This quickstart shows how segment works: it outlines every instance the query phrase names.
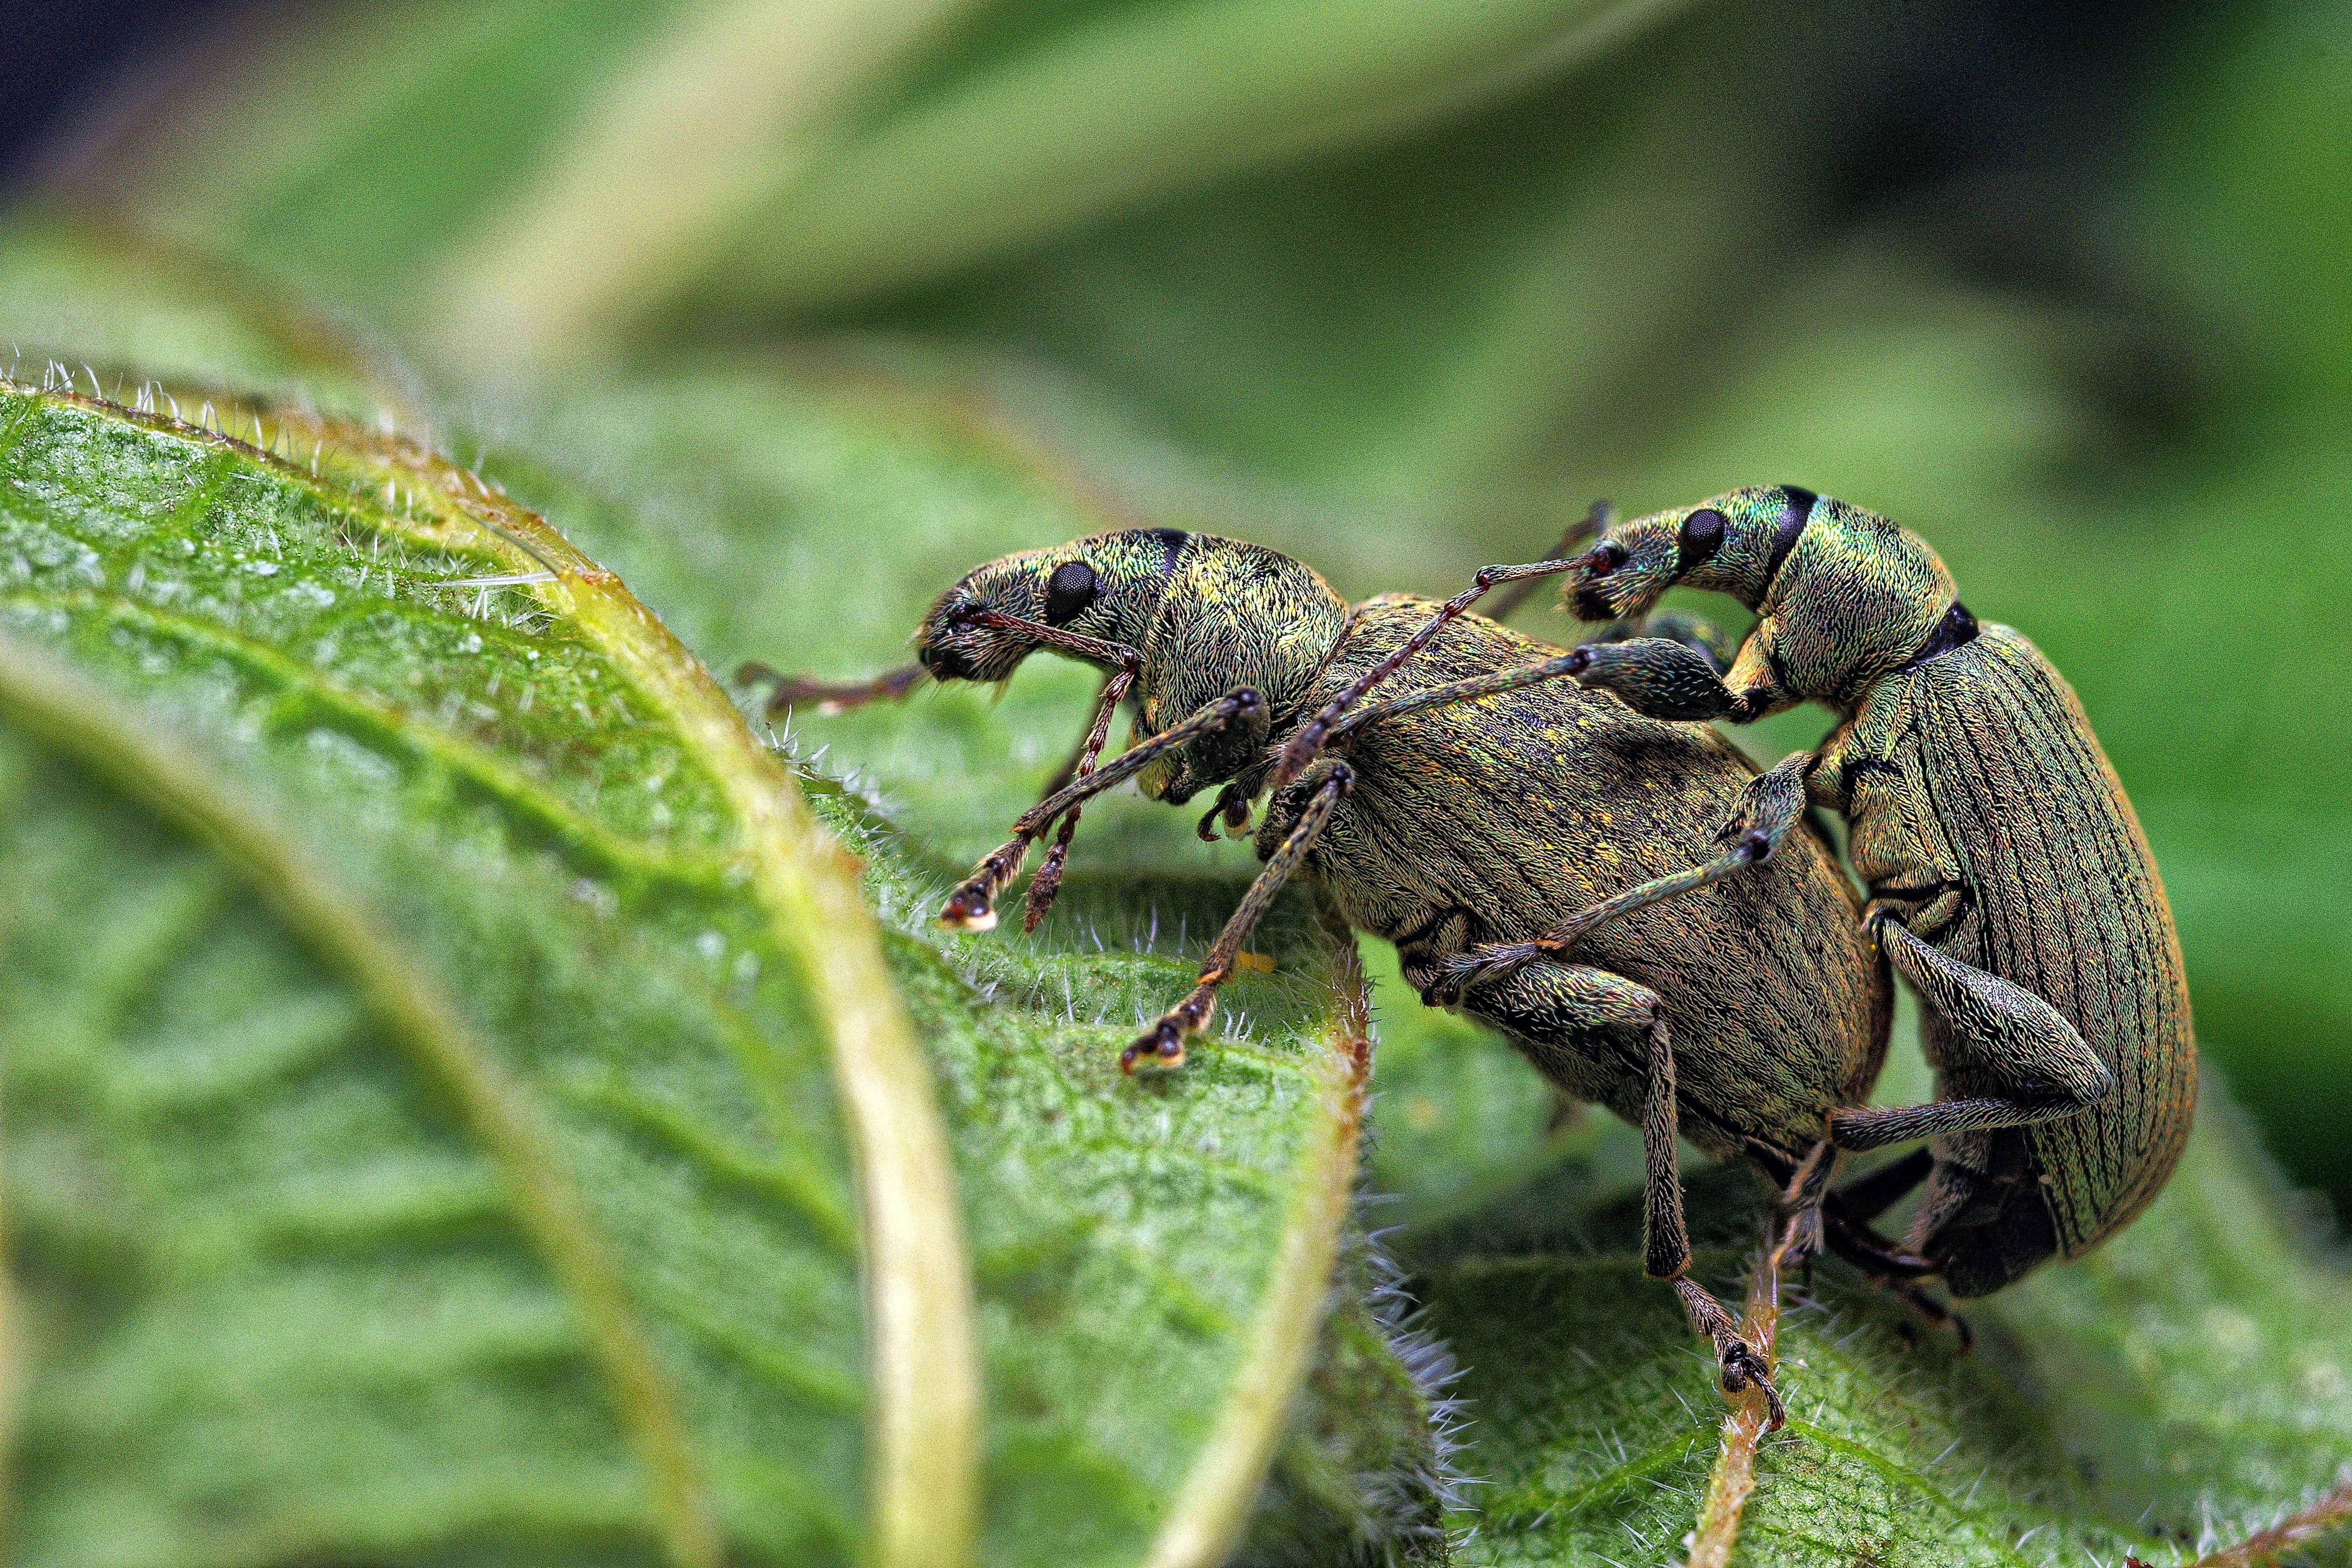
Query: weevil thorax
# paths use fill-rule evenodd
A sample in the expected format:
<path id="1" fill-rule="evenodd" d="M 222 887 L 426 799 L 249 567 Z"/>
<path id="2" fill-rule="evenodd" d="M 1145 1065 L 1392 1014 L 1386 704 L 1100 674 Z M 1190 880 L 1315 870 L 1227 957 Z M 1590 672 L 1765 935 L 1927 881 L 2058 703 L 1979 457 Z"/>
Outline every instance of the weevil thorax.
<path id="1" fill-rule="evenodd" d="M 1167 528 L 1115 531 L 1005 557 L 977 568 L 936 601 L 917 634 L 918 659 L 940 680 L 1002 681 L 1041 645 L 1033 634 L 977 624 L 981 612 L 994 611 L 1133 649 L 1143 661 L 1129 699 L 1137 735 L 1157 732 L 1237 687 L 1254 687 L 1265 699 L 1258 724 L 1205 739 L 1138 777 L 1144 793 L 1180 802 L 1202 787 L 1231 777 L 1259 758 L 1266 734 L 1288 726 L 1344 630 L 1348 606 L 1319 575 L 1287 555 L 1244 542 Z"/>
<path id="2" fill-rule="evenodd" d="M 1261 760 L 1268 735 L 1282 735 L 1300 721 L 1317 678 L 1346 631 L 1349 606 L 1318 574 L 1297 560 L 1265 547 L 1213 535 L 1195 535 L 1171 571 L 1155 616 L 1138 646 L 1145 658 L 1134 728 L 1138 736 L 1167 729 L 1213 700 L 1246 686 L 1265 698 L 1260 723 L 1205 739 L 1139 775 L 1138 787 L 1147 795 L 1179 804 L 1203 787 L 1233 777 Z"/>
<path id="3" fill-rule="evenodd" d="M 1811 505 L 1808 520 L 1759 601 L 1759 630 L 1779 684 L 1791 694 L 1850 710 L 1871 683 L 1903 668 L 1934 637 L 1957 602 L 1957 588 L 1948 569 L 1923 539 L 1880 515 L 1823 497 Z"/>
<path id="4" fill-rule="evenodd" d="M 1744 487 L 1693 506 L 1637 518 L 1612 528 L 1565 583 L 1562 598 L 1580 619 L 1604 620 L 1642 615 L 1671 586 L 1682 585 L 1728 594 L 1759 613 L 1759 637 L 1779 688 L 1792 697 L 1844 705 L 1871 680 L 1902 666 L 1933 634 L 1957 598 L 1950 573 L 1920 537 L 1878 515 L 1795 485 Z"/>

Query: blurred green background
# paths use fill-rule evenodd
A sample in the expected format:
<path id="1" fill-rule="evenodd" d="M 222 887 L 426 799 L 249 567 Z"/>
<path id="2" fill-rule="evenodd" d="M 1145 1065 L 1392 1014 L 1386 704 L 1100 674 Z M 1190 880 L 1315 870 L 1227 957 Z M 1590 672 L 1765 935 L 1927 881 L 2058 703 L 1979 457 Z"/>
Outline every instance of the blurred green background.
<path id="1" fill-rule="evenodd" d="M 1481 563 L 1529 557 L 1595 494 L 1645 510 L 1748 482 L 1794 481 L 1889 512 L 1937 543 L 1978 614 L 2023 627 L 2074 681 L 2154 840 L 2181 922 L 2201 1037 L 2295 1177 L 2352 1204 L 2352 709 L 2344 609 L 2352 558 L 2352 5 L 2333 2 L 2048 6 L 2002 0 L 1763 5 L 1738 0 L 410 0 L 349 9 L 260 4 L 187 27 L 48 124 L 16 174 L 16 289 L 37 288 L 36 231 L 65 216 L 299 299 L 489 435 L 534 430 L 603 393 L 824 375 L 884 378 L 944 393 L 1139 519 L 1243 534 L 1299 553 L 1347 592 L 1450 591 Z M 855 612 L 776 647 L 776 662 L 845 676 L 896 659 L 914 606 L 986 548 L 1040 542 L 961 524 L 877 543 Z M 1743 737 L 1767 756 L 1816 738 L 1815 712 Z M 1509 1072 L 1459 1039 L 1448 1072 Z M 1411 1147 L 1410 1114 L 1383 1136 L 1391 1172 Z M 131 343 L 147 370 L 170 372 L 173 344 Z M 1566 637 L 1568 623 L 1531 606 L 1521 624 Z"/>

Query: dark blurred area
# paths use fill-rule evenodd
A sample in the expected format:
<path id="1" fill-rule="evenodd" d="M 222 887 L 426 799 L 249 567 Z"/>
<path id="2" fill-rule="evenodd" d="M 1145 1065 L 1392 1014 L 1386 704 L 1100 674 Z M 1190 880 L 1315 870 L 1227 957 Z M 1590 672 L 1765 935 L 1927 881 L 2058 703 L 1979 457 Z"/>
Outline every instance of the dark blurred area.
<path id="1" fill-rule="evenodd" d="M 30 0 L 0 0 L 0 190 L 13 189 L 26 182 L 41 150 L 121 87 L 125 75 L 156 64 L 230 7 L 226 0 L 185 0 L 167 5 L 131 0 L 77 0 L 73 5 L 41 5 Z"/>

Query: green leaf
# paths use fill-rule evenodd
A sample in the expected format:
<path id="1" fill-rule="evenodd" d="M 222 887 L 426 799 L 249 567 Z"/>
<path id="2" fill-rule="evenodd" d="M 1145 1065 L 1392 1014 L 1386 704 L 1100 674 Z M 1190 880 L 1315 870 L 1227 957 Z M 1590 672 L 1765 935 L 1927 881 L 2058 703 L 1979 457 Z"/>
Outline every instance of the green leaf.
<path id="1" fill-rule="evenodd" d="M 1231 889 L 1074 878 L 1049 946 L 940 939 L 927 916 L 950 866 L 832 781 L 779 763 L 657 621 L 555 531 L 482 481 L 399 441 L 291 412 L 219 405 L 253 445 L 73 395 L 0 392 L 0 559 L 5 573 L 5 1200 L 24 1378 L 13 1514 L 23 1562 L 222 1562 L 352 1554 L 911 1562 L 996 1561 L 1213 1563 L 1237 1539 L 1314 1350 L 1352 1184 L 1361 1026 L 1351 959 L 1299 904 L 1269 926 L 1279 973 L 1236 988 L 1237 1031 L 1173 1084 L 1121 1079 L 1116 1047 L 1191 975 L 1181 944 L 1104 952 L 1076 932 L 1189 920 L 1194 953 Z M 1026 480 L 986 452 L 941 453 L 899 442 L 894 488 L 846 473 L 834 500 L 869 529 L 895 504 L 1019 496 Z M 881 940 L 828 839 L 796 803 L 795 773 L 825 826 L 862 855 Z M 1423 1407 L 1390 1389 L 1358 1403 L 1415 1442 Z M 892 452 L 888 428 L 840 422 L 837 441 Z"/>
<path id="2" fill-rule="evenodd" d="M 2308 1227 L 2282 1217 L 2282 1194 L 2234 1108 L 2209 1079 L 2189 1156 L 2150 1213 L 2089 1258 L 2046 1268 L 2018 1287 L 1969 1309 L 1980 1340 L 1974 1355 L 1835 1265 L 1825 1265 L 1810 1295 L 1790 1283 L 1777 1337 L 1790 1424 L 1756 1453 L 1752 1493 L 1732 1531 L 1739 1564 L 1969 1563 L 2183 1563 L 2316 1501 L 2332 1530 L 2318 1562 L 2352 1562 L 2352 1282 L 2333 1260 L 2315 1260 Z M 1642 1279 L 1635 1202 L 1580 1209 L 1572 1173 L 1476 1217 L 1415 1238 L 1409 1254 L 1436 1331 L 1468 1368 L 1458 1391 L 1470 1419 L 1461 1467 L 1486 1483 L 1473 1491 L 1478 1533 L 1460 1554 L 1465 1563 L 1679 1561 L 1701 1519 L 1725 1447 L 1703 1357 L 1664 1287 Z M 1696 1181 L 1704 1275 L 1735 1295 L 1754 1255 L 1754 1182 L 1721 1170 Z"/>

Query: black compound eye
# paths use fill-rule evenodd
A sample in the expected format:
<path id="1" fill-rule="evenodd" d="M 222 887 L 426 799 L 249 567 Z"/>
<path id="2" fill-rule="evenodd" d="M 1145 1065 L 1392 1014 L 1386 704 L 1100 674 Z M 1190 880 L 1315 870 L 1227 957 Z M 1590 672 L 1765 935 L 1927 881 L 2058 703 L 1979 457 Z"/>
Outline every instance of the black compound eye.
<path id="1" fill-rule="evenodd" d="M 1097 576 L 1091 566 L 1083 562 L 1070 562 L 1056 567 L 1047 584 L 1045 617 L 1048 624 L 1061 626 L 1074 618 L 1094 603 L 1098 588 Z"/>
<path id="2" fill-rule="evenodd" d="M 1623 565 L 1628 557 L 1628 552 L 1622 544 L 1611 541 L 1597 545 L 1589 554 L 1589 575 L 1596 577 L 1608 574 Z"/>
<path id="3" fill-rule="evenodd" d="M 1682 525 L 1677 538 L 1677 573 L 1687 572 L 1713 557 L 1721 548 L 1727 532 L 1727 521 L 1723 513 L 1712 508 L 1702 508 L 1688 515 Z"/>

